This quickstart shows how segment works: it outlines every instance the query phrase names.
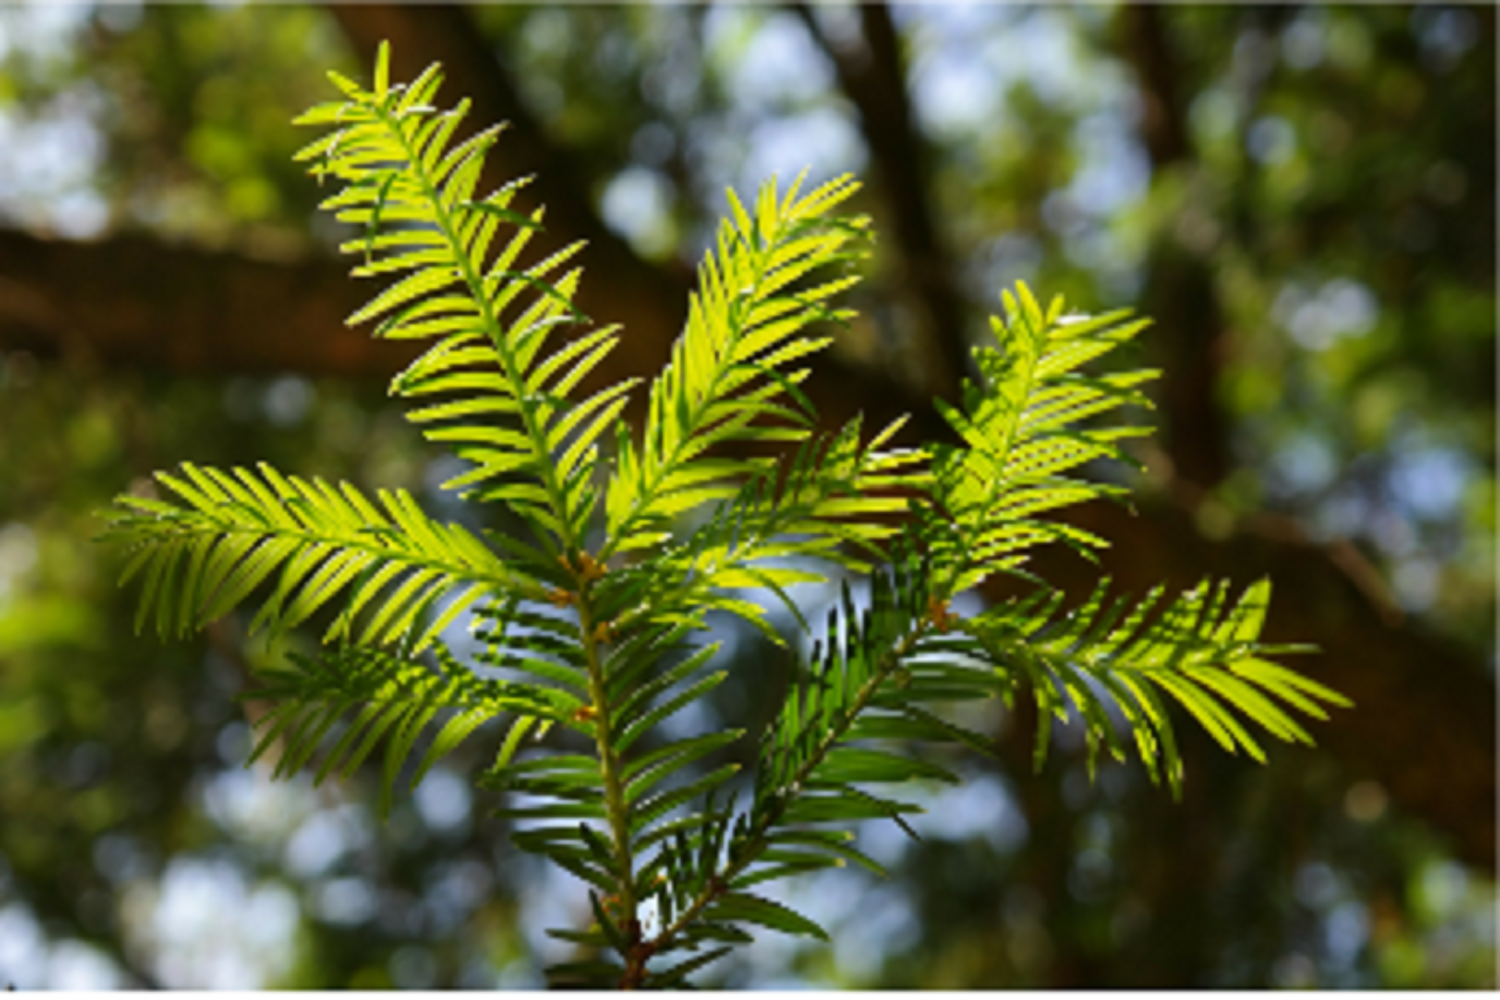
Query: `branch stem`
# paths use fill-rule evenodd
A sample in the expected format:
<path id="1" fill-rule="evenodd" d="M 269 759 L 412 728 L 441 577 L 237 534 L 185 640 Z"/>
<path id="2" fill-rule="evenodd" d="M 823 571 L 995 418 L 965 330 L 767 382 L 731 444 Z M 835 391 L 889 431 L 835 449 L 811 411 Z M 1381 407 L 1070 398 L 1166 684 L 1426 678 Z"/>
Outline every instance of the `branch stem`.
<path id="1" fill-rule="evenodd" d="M 586 652 L 590 694 L 595 712 L 595 742 L 605 794 L 605 803 L 618 878 L 617 896 L 628 946 L 627 962 L 636 952 L 640 934 L 634 886 L 634 861 L 630 843 L 628 805 L 625 800 L 619 757 L 615 749 L 606 692 L 603 665 L 599 656 L 599 643 L 594 634 L 595 625 L 588 597 L 588 582 L 581 572 L 579 576 L 578 604 L 580 637 Z"/>
<path id="2" fill-rule="evenodd" d="M 374 105 L 377 114 L 401 146 L 407 157 L 407 172 L 420 184 L 425 200 L 433 208 L 433 218 L 448 245 L 457 272 L 477 307 L 487 336 L 493 344 L 504 376 L 508 382 L 532 450 L 535 466 L 531 471 L 540 479 L 560 530 L 555 541 L 543 535 L 543 541 L 555 544 L 558 554 L 582 549 L 568 507 L 564 487 L 558 482 L 557 468 L 547 444 L 547 436 L 538 419 L 536 402 L 521 371 L 486 287 L 486 278 L 478 273 L 464 246 L 457 224 L 420 152 L 383 101 Z"/>
<path id="3" fill-rule="evenodd" d="M 781 793 L 747 834 L 741 850 L 707 881 L 707 885 L 667 928 L 641 946 L 653 953 L 664 948 L 713 902 L 729 888 L 733 878 L 754 862 L 767 847 L 766 834 L 802 789 L 809 776 L 844 736 L 884 683 L 896 670 L 901 662 L 927 631 L 929 624 L 925 619 L 882 658 L 870 677 L 860 689 L 839 725 L 831 728 L 782 789 Z M 794 690 L 788 697 L 796 697 Z"/>

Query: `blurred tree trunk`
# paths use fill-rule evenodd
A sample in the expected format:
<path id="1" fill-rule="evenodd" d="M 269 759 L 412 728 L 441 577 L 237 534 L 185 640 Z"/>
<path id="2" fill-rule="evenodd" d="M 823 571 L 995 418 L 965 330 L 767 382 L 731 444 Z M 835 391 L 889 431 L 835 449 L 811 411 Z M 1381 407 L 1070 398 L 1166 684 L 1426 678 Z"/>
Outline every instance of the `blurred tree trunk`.
<path id="1" fill-rule="evenodd" d="M 842 44 L 823 30 L 809 5 L 796 2 L 790 6 L 833 64 L 840 86 L 856 108 L 863 137 L 871 155 L 876 189 L 890 216 L 889 237 L 893 237 L 898 271 L 893 284 L 912 305 L 924 377 L 917 380 L 928 392 L 956 402 L 961 378 L 968 373 L 968 347 L 965 336 L 967 308 L 956 282 L 957 271 L 930 202 L 930 174 L 926 142 L 915 124 L 900 41 L 887 4 L 867 3 L 859 7 L 860 39 Z"/>
<path id="2" fill-rule="evenodd" d="M 1208 246 L 1215 223 L 1188 196 L 1189 208 L 1171 227 L 1157 232 L 1148 252 L 1139 312 L 1154 321 L 1147 341 L 1164 372 L 1160 387 L 1165 445 L 1176 478 L 1200 491 L 1214 488 L 1227 474 L 1231 463 L 1227 417 L 1218 396 L 1227 340 L 1224 315 L 1208 264 Z M 1180 85 L 1178 61 L 1170 41 L 1165 9 L 1140 3 L 1121 6 L 1122 53 L 1137 75 L 1143 106 L 1142 136 L 1155 176 L 1175 171 L 1190 179 L 1198 166 L 1186 124 L 1186 98 Z"/>
<path id="3" fill-rule="evenodd" d="M 362 291 L 339 262 L 323 258 L 295 261 L 257 260 L 235 253 L 171 245 L 144 235 L 122 235 L 91 242 L 49 239 L 0 229 L 0 349 L 23 350 L 47 359 L 66 354 L 101 366 L 142 366 L 183 374 L 235 372 L 249 374 L 301 373 L 309 375 L 360 378 L 390 377 L 418 353 L 413 345 L 372 340 L 366 330 L 347 329 L 342 321 L 363 303 Z"/>

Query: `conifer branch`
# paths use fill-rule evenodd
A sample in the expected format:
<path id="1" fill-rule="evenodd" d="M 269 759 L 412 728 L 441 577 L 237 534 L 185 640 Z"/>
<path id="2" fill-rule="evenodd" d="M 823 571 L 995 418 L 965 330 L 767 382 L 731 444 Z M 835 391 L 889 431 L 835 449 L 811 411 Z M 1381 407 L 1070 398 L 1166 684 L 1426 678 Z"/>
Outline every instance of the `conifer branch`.
<path id="1" fill-rule="evenodd" d="M 618 420 L 628 380 L 576 401 L 569 394 L 617 343 L 610 327 L 555 345 L 550 333 L 580 319 L 571 299 L 581 272 L 559 273 L 577 246 L 523 270 L 517 261 L 542 217 L 512 211 L 513 185 L 476 201 L 473 194 L 494 129 L 449 146 L 466 105 L 440 114 L 428 104 L 442 77 L 435 65 L 408 86 L 391 85 L 384 47 L 370 91 L 334 74 L 347 100 L 314 108 L 299 121 L 336 127 L 298 154 L 346 185 L 323 205 L 364 230 L 343 248 L 365 258 L 356 275 L 405 274 L 349 319 L 382 318 L 376 336 L 436 340 L 392 385 L 392 394 L 426 398 L 410 419 L 474 465 L 449 484 L 511 507 L 534 537 L 477 536 L 427 517 L 405 493 L 364 494 L 275 472 L 199 470 L 159 478 L 181 503 L 122 496 L 112 512 L 111 533 L 135 546 L 125 576 L 144 575 L 141 620 L 154 616 L 162 633 L 187 631 L 227 611 L 275 576 L 276 589 L 255 621 L 290 630 L 342 597 L 322 656 L 271 669 L 256 697 L 272 699 L 256 754 L 281 746 L 280 774 L 301 767 L 329 743 L 317 776 L 352 771 L 385 741 L 385 798 L 423 735 L 443 716 L 413 779 L 489 721 L 507 717 L 509 727 L 482 785 L 529 798 L 503 808 L 515 847 L 539 854 L 589 885 L 592 925 L 548 932 L 598 955 L 549 969 L 556 982 L 674 987 L 763 928 L 827 938 L 816 922 L 751 890 L 763 883 L 849 862 L 882 870 L 848 843 L 853 823 L 902 816 L 920 809 L 868 788 L 958 777 L 910 752 L 912 742 L 941 742 L 988 752 L 989 740 L 943 717 L 941 705 L 1031 691 L 1044 719 L 1081 717 L 1093 759 L 1102 748 L 1123 760 L 1127 732 L 1152 778 L 1182 783 L 1167 699 L 1174 700 L 1226 748 L 1264 757 L 1251 729 L 1310 743 L 1292 710 L 1320 718 L 1341 696 L 1266 659 L 1300 649 L 1260 643 L 1270 585 L 1256 583 L 1231 605 L 1226 583 L 1203 586 L 1170 603 L 1106 601 L 1104 588 L 1067 616 L 1050 588 L 962 619 L 951 600 L 992 573 L 1020 573 L 1035 547 L 1058 541 L 1088 553 L 1106 541 L 1041 516 L 1064 506 L 1124 491 L 1076 475 L 1142 429 L 1097 422 L 1146 401 L 1137 388 L 1156 373 L 1085 374 L 1084 367 L 1127 341 L 1143 326 L 1121 313 L 1076 319 L 1017 285 L 958 407 L 938 406 L 963 444 L 883 452 L 897 424 L 862 443 L 858 418 L 827 439 L 810 439 L 813 417 L 794 364 L 829 343 L 808 328 L 849 317 L 831 301 L 857 279 L 824 273 L 858 259 L 869 223 L 831 215 L 857 188 L 843 177 L 806 192 L 765 184 L 750 211 L 734 196 L 669 364 L 653 385 L 641 443 L 620 428 L 599 511 L 599 442 Z M 760 740 L 750 805 L 740 814 L 722 793 L 740 765 L 714 762 L 741 730 L 663 737 L 664 722 L 710 695 L 727 674 L 711 668 L 720 646 L 692 643 L 712 610 L 737 614 L 780 643 L 762 608 L 735 591 L 765 587 L 811 632 L 787 587 L 826 580 L 822 572 L 775 563 L 795 556 L 869 574 L 870 607 L 857 610 L 849 585 Z M 485 679 L 455 658 L 441 634 L 467 613 L 478 625 L 476 663 L 509 672 Z M 716 446 L 801 441 L 788 459 L 712 457 Z M 587 753 L 525 748 L 526 738 L 557 725 L 586 739 Z M 709 519 L 682 538 L 684 523 L 708 507 Z M 646 903 L 658 908 L 654 934 L 641 925 Z M 696 954 L 663 969 L 661 959 L 684 949 Z M 492 253 L 502 226 L 514 234 Z"/>

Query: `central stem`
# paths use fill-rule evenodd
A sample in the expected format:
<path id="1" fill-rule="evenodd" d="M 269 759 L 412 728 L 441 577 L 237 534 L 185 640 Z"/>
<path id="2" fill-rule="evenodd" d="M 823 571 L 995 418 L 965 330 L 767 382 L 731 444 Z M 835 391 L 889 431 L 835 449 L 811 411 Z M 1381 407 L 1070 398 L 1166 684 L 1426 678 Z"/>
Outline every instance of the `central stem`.
<path id="1" fill-rule="evenodd" d="M 581 582 L 578 597 L 579 625 L 586 653 L 591 702 L 596 714 L 594 721 L 596 745 L 605 795 L 605 804 L 614 851 L 618 882 L 617 897 L 623 918 L 620 926 L 632 950 L 639 936 L 639 925 L 636 918 L 637 903 L 634 890 L 633 857 L 630 844 L 627 805 L 625 801 L 619 758 L 614 748 L 605 684 L 604 670 L 599 654 L 599 642 L 594 634 L 595 626 L 588 599 L 587 585 Z"/>
<path id="2" fill-rule="evenodd" d="M 882 658 L 870 677 L 857 693 L 845 715 L 842 724 L 830 730 L 782 788 L 784 796 L 762 815 L 760 820 L 748 833 L 744 848 L 736 859 L 730 862 L 710 880 L 707 886 L 672 923 L 647 944 L 654 951 L 666 946 L 724 891 L 738 874 L 756 861 L 767 846 L 766 833 L 780 819 L 791 799 L 802 791 L 811 773 L 845 734 L 907 654 L 925 634 L 928 625 L 924 622 L 902 640 Z"/>

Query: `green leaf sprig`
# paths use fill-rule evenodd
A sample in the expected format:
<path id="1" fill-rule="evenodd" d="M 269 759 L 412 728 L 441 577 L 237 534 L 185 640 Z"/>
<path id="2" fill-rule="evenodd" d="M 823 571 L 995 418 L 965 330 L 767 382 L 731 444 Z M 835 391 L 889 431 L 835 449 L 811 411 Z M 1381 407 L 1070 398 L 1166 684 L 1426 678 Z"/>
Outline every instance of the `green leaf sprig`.
<path id="1" fill-rule="evenodd" d="M 639 438 L 621 423 L 633 379 L 583 395 L 579 388 L 620 342 L 616 327 L 593 328 L 576 306 L 578 244 L 527 264 L 524 253 L 544 215 L 515 208 L 520 181 L 477 194 L 497 127 L 454 142 L 468 106 L 434 107 L 443 73 L 435 64 L 408 85 L 391 84 L 383 45 L 370 89 L 331 73 L 344 99 L 312 108 L 297 121 L 329 130 L 297 155 L 340 188 L 321 206 L 359 230 L 341 249 L 359 258 L 354 275 L 392 280 L 348 321 L 375 322 L 375 336 L 431 343 L 391 384 L 413 423 L 468 464 L 448 485 L 475 502 L 510 508 L 527 537 L 472 531 L 428 517 L 411 496 L 259 470 L 183 468 L 157 477 L 169 500 L 121 496 L 109 513 L 111 535 L 131 549 L 124 577 L 143 580 L 138 628 L 151 620 L 163 636 L 187 633 L 264 594 L 251 628 L 276 635 L 318 618 L 325 652 L 267 671 L 254 697 L 270 701 L 253 758 L 276 750 L 278 776 L 320 759 L 315 778 L 351 773 L 383 743 L 385 797 L 413 760 L 412 781 L 491 722 L 504 734 L 481 785 L 526 798 L 505 807 L 515 846 L 547 858 L 588 886 L 592 924 L 553 932 L 585 953 L 548 971 L 555 983 L 673 988 L 762 929 L 826 938 L 821 926 L 762 894 L 767 883 L 850 862 L 881 871 L 851 844 L 854 824 L 920 811 L 890 789 L 958 777 L 912 752 L 914 743 L 951 743 L 988 753 L 992 741 L 946 717 L 947 705 L 1030 692 L 1039 711 L 1038 767 L 1049 745 L 1049 720 L 1083 722 L 1090 758 L 1135 749 L 1151 776 L 1180 791 L 1183 778 L 1169 703 L 1176 703 L 1226 749 L 1265 758 L 1253 732 L 1310 743 L 1293 711 L 1321 719 L 1344 698 L 1267 658 L 1301 649 L 1260 643 L 1271 585 L 1261 580 L 1231 602 L 1227 582 L 1209 582 L 1173 600 L 1109 598 L 1106 586 L 1067 614 L 1061 596 L 1024 569 L 1033 548 L 1058 541 L 1088 554 L 1108 541 L 1054 518 L 1062 507 L 1124 491 L 1077 475 L 1143 429 L 1101 419 L 1144 404 L 1152 370 L 1094 374 L 1092 366 L 1144 328 L 1124 313 L 1076 319 L 1058 299 L 1043 308 L 1023 284 L 1007 293 L 959 407 L 937 404 L 960 443 L 887 450 L 898 424 L 863 440 L 860 420 L 821 435 L 801 368 L 852 315 L 835 300 L 856 281 L 871 229 L 866 217 L 837 215 L 859 188 L 846 176 L 807 190 L 768 183 L 748 202 L 732 194 L 668 365 L 651 385 Z M 779 709 L 758 740 L 748 781 L 726 752 L 749 735 L 739 728 L 672 736 L 663 725 L 721 684 L 717 644 L 698 641 L 713 611 L 737 615 L 782 642 L 745 587 L 766 589 L 810 632 L 792 589 L 827 582 L 831 569 L 869 574 L 871 606 L 857 609 L 847 583 L 810 656 L 797 658 Z M 1030 579 L 1031 593 L 966 619 L 952 600 L 999 572 Z M 463 663 L 445 636 L 467 618 L 482 648 Z M 553 729 L 577 734 L 564 751 L 538 740 Z"/>

